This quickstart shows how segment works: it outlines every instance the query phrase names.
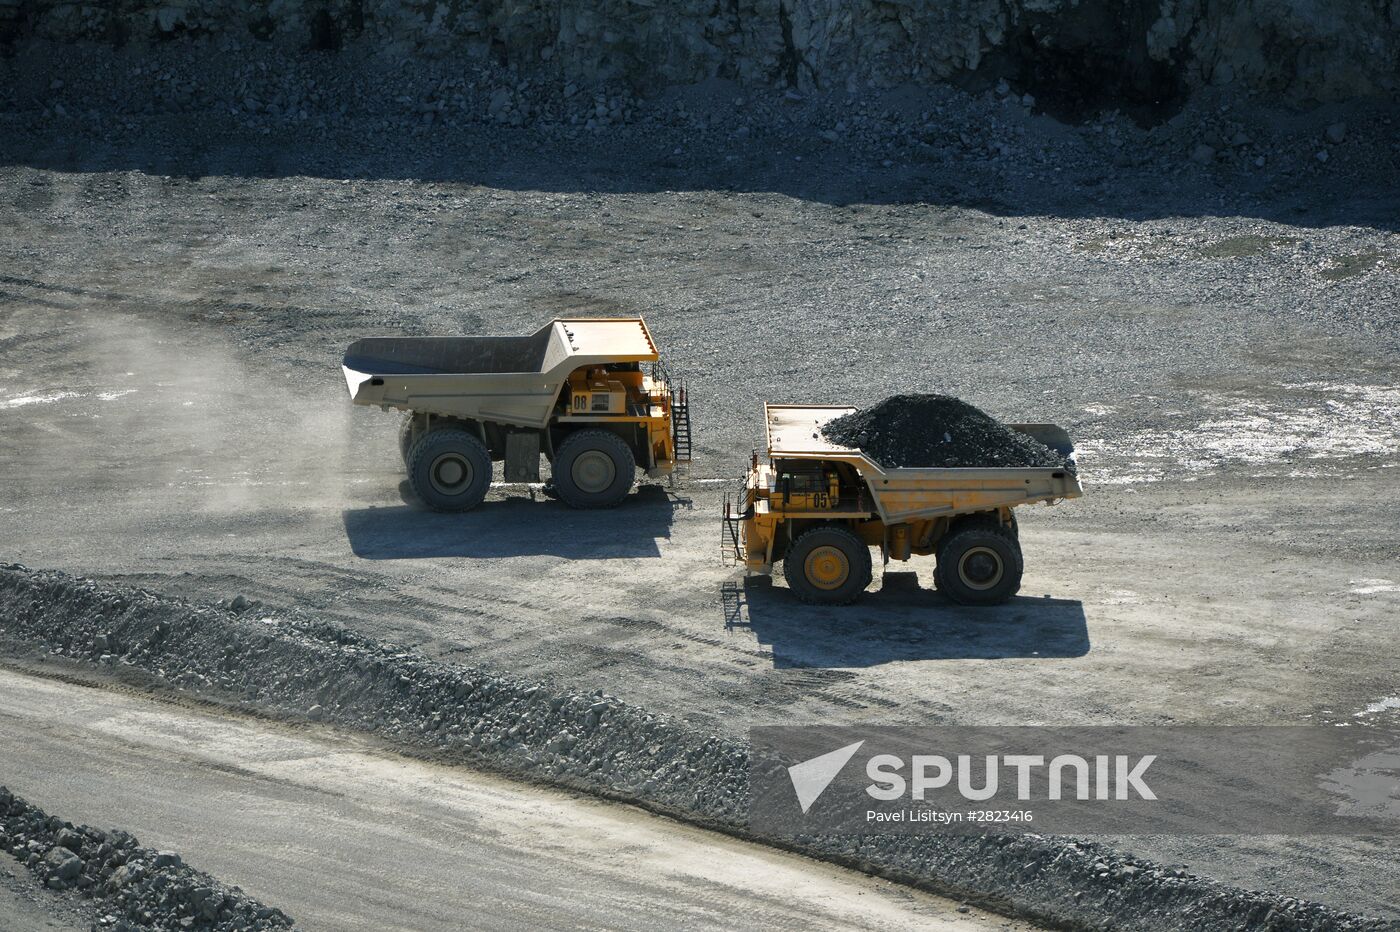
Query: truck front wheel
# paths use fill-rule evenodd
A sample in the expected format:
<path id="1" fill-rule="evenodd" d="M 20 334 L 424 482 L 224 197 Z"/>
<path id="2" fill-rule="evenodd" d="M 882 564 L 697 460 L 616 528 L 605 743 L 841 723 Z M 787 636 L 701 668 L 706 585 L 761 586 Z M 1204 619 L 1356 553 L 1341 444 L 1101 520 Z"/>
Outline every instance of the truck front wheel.
<path id="1" fill-rule="evenodd" d="M 814 604 L 850 604 L 871 584 L 872 564 L 869 547 L 852 532 L 843 527 L 823 526 L 806 531 L 789 547 L 783 559 L 784 576 L 792 592 L 803 601 Z"/>
<path id="2" fill-rule="evenodd" d="M 990 605 L 1004 602 L 1019 590 L 1023 571 L 1023 558 L 1015 532 L 989 522 L 978 522 L 953 531 L 938 546 L 935 582 L 938 589 L 954 602 L 966 605 Z"/>
<path id="3" fill-rule="evenodd" d="M 636 463 L 631 449 L 623 439 L 611 431 L 588 428 L 571 434 L 559 445 L 552 463 L 552 480 L 559 497 L 567 504 L 575 508 L 609 508 L 617 505 L 626 497 L 635 479 Z"/>
<path id="4" fill-rule="evenodd" d="M 492 476 L 492 463 L 489 450 L 479 438 L 462 430 L 445 428 L 430 431 L 422 435 L 414 445 L 408 461 L 408 477 L 415 493 L 428 507 L 438 511 L 457 512 L 468 510 L 480 504 L 488 491 Z"/>

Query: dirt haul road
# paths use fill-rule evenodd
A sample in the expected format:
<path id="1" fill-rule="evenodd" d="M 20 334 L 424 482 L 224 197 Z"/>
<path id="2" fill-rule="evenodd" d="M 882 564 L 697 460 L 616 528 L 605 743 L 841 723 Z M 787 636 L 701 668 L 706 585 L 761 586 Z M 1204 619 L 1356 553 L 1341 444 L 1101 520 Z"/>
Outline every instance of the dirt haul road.
<path id="1" fill-rule="evenodd" d="M 0 473 L 6 557 L 205 599 L 249 598 L 310 609 L 376 636 L 582 690 L 602 687 L 628 701 L 734 734 L 761 722 L 998 723 L 1343 723 L 1391 709 L 1400 681 L 1394 646 L 1400 549 L 1397 242 L 1382 224 L 1350 224 L 1344 199 L 1327 209 L 1211 216 L 1206 195 L 1106 217 L 1001 215 L 969 207 L 792 197 L 782 177 L 764 194 L 637 185 L 621 193 L 540 189 L 522 145 L 511 176 L 487 183 L 66 173 L 7 167 L 0 213 Z M 928 564 L 892 565 L 854 610 L 808 608 L 719 564 L 719 493 L 749 455 L 764 400 L 870 403 L 899 390 L 951 392 L 1006 420 L 1050 420 L 1068 427 L 1083 451 L 1084 500 L 1021 514 L 1027 568 L 1022 598 L 996 610 L 957 610 L 932 592 Z M 648 490 L 615 511 L 585 514 L 505 488 L 468 516 L 428 515 L 405 501 L 391 415 L 349 409 L 335 361 L 354 337 L 401 332 L 527 333 L 553 313 L 644 312 L 667 358 L 690 374 L 699 446 L 689 488 Z M 1132 851 L 1248 886 L 1282 890 L 1363 912 L 1397 915 L 1391 848 L 1357 841 L 1127 839 Z M 600 161 L 595 189 L 612 188 Z"/>
<path id="2" fill-rule="evenodd" d="M 305 929 L 459 930 L 469 916 L 472 928 L 817 928 L 958 930 L 976 928 L 1030 928 L 884 881 L 682 825 L 632 809 L 388 755 L 366 742 L 324 729 L 292 729 L 0 668 L 0 740 L 7 749 L 4 778 L 12 791 L 73 821 L 124 828 L 288 912 Z"/>

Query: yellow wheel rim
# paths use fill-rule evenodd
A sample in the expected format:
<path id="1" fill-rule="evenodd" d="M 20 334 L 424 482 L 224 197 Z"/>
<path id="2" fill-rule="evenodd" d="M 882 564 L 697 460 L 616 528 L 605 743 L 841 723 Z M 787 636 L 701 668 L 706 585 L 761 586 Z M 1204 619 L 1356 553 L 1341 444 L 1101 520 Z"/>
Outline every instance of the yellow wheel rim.
<path id="1" fill-rule="evenodd" d="M 848 556 L 837 547 L 828 545 L 815 548 L 804 560 L 804 573 L 808 581 L 817 588 L 830 591 L 839 588 L 849 579 L 850 567 Z"/>

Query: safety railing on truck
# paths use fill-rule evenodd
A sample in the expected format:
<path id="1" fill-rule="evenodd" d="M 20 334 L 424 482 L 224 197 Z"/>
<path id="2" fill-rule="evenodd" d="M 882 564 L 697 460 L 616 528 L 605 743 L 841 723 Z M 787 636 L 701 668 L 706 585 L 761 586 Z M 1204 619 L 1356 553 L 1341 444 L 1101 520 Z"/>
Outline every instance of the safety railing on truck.
<path id="1" fill-rule="evenodd" d="M 671 384 L 672 398 L 672 427 L 674 454 L 677 463 L 689 463 L 692 458 L 692 445 L 693 441 L 687 388 L 683 380 Z"/>
<path id="2" fill-rule="evenodd" d="M 693 438 L 687 385 L 683 377 L 670 371 L 663 363 L 657 361 L 652 363 L 652 378 L 656 381 L 664 382 L 669 388 L 671 405 L 671 428 L 674 459 L 677 464 L 687 464 L 692 460 Z"/>
<path id="3" fill-rule="evenodd" d="M 742 522 L 752 516 L 753 502 L 748 485 L 747 474 L 740 482 L 737 491 L 730 490 L 723 495 L 723 508 L 721 522 L 721 558 L 723 565 L 732 566 L 745 562 L 746 558 L 742 542 Z"/>

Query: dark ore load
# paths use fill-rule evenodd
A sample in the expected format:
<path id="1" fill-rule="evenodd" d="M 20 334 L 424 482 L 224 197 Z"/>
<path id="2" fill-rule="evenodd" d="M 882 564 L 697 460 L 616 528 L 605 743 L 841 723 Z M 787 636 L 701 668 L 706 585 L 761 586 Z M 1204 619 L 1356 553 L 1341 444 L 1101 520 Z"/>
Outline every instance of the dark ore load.
<path id="1" fill-rule="evenodd" d="M 1073 467 L 1068 459 L 1025 433 L 1004 425 L 981 410 L 955 397 L 938 394 L 906 394 L 892 396 L 877 404 L 832 420 L 824 425 L 821 433 L 834 444 L 859 449 L 874 461 L 887 468 L 952 468 Z"/>

